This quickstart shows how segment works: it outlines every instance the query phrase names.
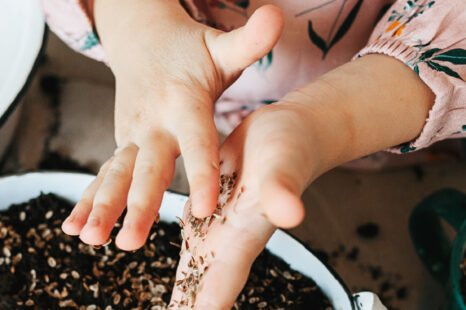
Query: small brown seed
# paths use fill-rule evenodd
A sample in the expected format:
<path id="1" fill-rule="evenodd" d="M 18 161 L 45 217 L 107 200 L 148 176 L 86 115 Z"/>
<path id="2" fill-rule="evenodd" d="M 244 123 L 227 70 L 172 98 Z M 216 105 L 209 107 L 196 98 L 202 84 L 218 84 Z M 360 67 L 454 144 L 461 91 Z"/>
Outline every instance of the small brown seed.
<path id="1" fill-rule="evenodd" d="M 8 247 L 4 247 L 3 249 L 3 253 L 5 257 L 9 257 L 11 256 L 11 252 L 9 248 Z"/>
<path id="2" fill-rule="evenodd" d="M 57 264 L 54 258 L 53 257 L 49 257 L 47 260 L 48 265 L 53 268 L 55 268 Z"/>
<path id="3" fill-rule="evenodd" d="M 266 308 L 268 304 L 267 303 L 266 301 L 263 301 L 261 302 L 257 305 L 259 309 L 261 309 Z"/>
<path id="4" fill-rule="evenodd" d="M 80 277 L 79 273 L 77 271 L 73 270 L 72 272 L 71 270 L 71 274 L 74 279 L 79 279 Z"/>
<path id="5" fill-rule="evenodd" d="M 45 219 L 50 219 L 53 215 L 53 211 L 52 210 L 48 211 L 45 215 Z"/>

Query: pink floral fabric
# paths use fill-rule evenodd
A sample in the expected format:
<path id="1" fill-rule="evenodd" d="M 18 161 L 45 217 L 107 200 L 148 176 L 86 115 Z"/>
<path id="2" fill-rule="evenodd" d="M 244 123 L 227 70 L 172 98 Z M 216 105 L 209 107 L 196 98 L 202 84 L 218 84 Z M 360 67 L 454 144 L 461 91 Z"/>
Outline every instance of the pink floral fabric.
<path id="1" fill-rule="evenodd" d="M 41 0 L 42 5 L 48 25 L 52 31 L 73 49 L 89 57 L 105 62 L 106 60 L 105 54 L 103 49 L 99 42 L 90 20 L 83 9 L 83 7 L 80 0 Z"/>
<path id="2" fill-rule="evenodd" d="M 242 26 L 256 9 L 265 4 L 272 3 L 282 8 L 286 19 L 284 33 L 277 45 L 267 56 L 245 70 L 243 74 L 219 99 L 216 105 L 216 124 L 221 131 L 228 133 L 250 112 L 262 106 L 278 100 L 294 88 L 354 58 L 375 53 L 385 54 L 396 58 L 414 70 L 437 96 L 422 133 L 416 139 L 391 149 L 395 153 L 406 153 L 426 147 L 437 141 L 454 138 L 466 137 L 466 18 L 466 1 L 462 0 L 365 0 L 186 0 L 182 3 L 192 17 L 199 21 L 226 31 Z M 71 47 L 77 51 L 101 61 L 105 61 L 105 54 L 89 21 L 78 0 L 41 0 L 50 28 Z"/>

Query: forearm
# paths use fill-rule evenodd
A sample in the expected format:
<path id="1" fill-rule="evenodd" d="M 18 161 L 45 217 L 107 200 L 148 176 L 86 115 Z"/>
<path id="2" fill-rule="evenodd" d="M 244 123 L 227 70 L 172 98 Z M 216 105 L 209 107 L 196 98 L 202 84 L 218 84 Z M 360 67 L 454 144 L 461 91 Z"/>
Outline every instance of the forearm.
<path id="1" fill-rule="evenodd" d="M 102 44 L 109 59 L 112 69 L 115 69 L 114 65 L 121 58 L 127 58 L 130 51 L 149 49 L 154 46 L 162 46 L 173 36 L 178 32 L 186 30 L 194 22 L 182 7 L 178 1 L 154 0 L 140 0 L 136 1 L 128 0 L 90 0 L 88 5 L 93 7 L 95 25 Z M 132 57 L 137 60 L 138 55 L 133 54 Z M 147 44 L 147 48 L 143 45 Z"/>
<path id="2" fill-rule="evenodd" d="M 311 82 L 286 96 L 283 101 L 299 102 L 303 112 L 308 114 L 313 149 L 313 159 L 316 163 L 313 179 L 332 168 L 346 162 L 411 140 L 419 135 L 423 127 L 429 111 L 434 101 L 434 95 L 430 90 L 412 70 L 394 58 L 382 55 L 368 55 L 344 65 Z"/>

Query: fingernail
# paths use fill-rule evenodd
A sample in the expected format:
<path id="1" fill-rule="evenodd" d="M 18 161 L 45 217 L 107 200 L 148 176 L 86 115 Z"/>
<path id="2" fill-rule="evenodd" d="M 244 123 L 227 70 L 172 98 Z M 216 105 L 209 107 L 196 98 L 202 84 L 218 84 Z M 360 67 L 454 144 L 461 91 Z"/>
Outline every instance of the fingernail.
<path id="1" fill-rule="evenodd" d="M 86 224 L 86 226 L 91 227 L 95 227 L 100 225 L 100 219 L 98 217 L 94 217 L 94 216 L 89 218 Z"/>
<path id="2" fill-rule="evenodd" d="M 128 220 L 125 220 L 123 223 L 122 231 L 123 230 L 128 230 L 132 228 L 133 226 L 133 222 Z"/>

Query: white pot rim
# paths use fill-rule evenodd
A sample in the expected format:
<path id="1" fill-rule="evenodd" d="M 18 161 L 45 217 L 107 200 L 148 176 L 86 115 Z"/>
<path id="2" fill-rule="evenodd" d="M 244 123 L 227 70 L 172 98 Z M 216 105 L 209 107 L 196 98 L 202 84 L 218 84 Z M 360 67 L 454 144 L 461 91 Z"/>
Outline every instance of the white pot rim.
<path id="1" fill-rule="evenodd" d="M 19 15 L 11 14 L 15 16 L 2 22 L 7 23 L 9 27 L 7 28 L 6 33 L 10 33 L 11 36 L 18 35 L 19 37 L 5 39 L 16 43 L 10 47 L 15 49 L 15 57 L 12 59 L 8 59 L 9 64 L 6 70 L 5 75 L 0 83 L 0 128 L 4 125 L 19 103 L 27 91 L 38 68 L 41 57 L 44 53 L 47 39 L 48 30 L 45 24 L 44 17 L 38 0 L 0 0 L 0 6 L 6 6 L 3 12 L 8 16 L 10 12 L 7 11 L 13 7 Z M 0 24 L 0 26 L 5 26 L 5 24 Z M 4 49 L 8 50 L 9 46 Z M 1 34 L 3 29 L 0 29 Z"/>
<path id="2" fill-rule="evenodd" d="M 298 259 L 295 254 L 307 256 L 313 260 L 312 264 L 324 269 L 327 278 L 334 278 L 330 281 L 333 286 L 338 285 L 340 288 L 339 298 L 347 299 L 346 304 L 351 306 L 351 310 L 356 310 L 355 305 L 354 298 L 346 285 L 339 275 L 335 272 L 331 266 L 317 259 L 316 253 L 312 249 L 290 233 L 282 230 L 277 230 L 268 243 L 266 248 L 289 264 L 294 269 L 308 276 L 315 281 L 322 290 L 328 295 L 325 291 L 330 289 L 327 282 L 327 288 L 318 284 L 319 280 L 315 277 L 310 276 L 302 267 L 294 265 L 293 259 Z M 8 182 L 17 183 L 22 180 L 30 178 L 35 178 L 36 183 L 42 183 L 40 179 L 55 178 L 72 178 L 81 182 L 81 184 L 83 179 L 89 181 L 96 176 L 94 175 L 83 173 L 60 171 L 39 171 L 35 172 L 27 172 L 7 175 L 0 177 L 0 210 L 12 204 L 22 203 L 38 195 L 44 191 L 54 192 L 54 189 L 44 190 L 36 190 L 30 191 L 18 188 L 14 188 L 16 192 L 25 192 L 25 198 L 10 200 L 6 205 L 1 198 L 12 192 L 2 189 Z M 173 191 L 167 190 L 164 198 L 164 202 L 167 198 L 170 202 L 177 201 L 184 204 L 187 199 L 187 195 Z M 284 246 L 290 247 L 286 250 L 277 251 L 277 249 Z M 163 211 L 168 207 L 161 207 L 161 218 L 164 219 Z M 75 192 L 74 199 L 78 199 Z M 335 310 L 342 310 L 340 307 Z"/>

